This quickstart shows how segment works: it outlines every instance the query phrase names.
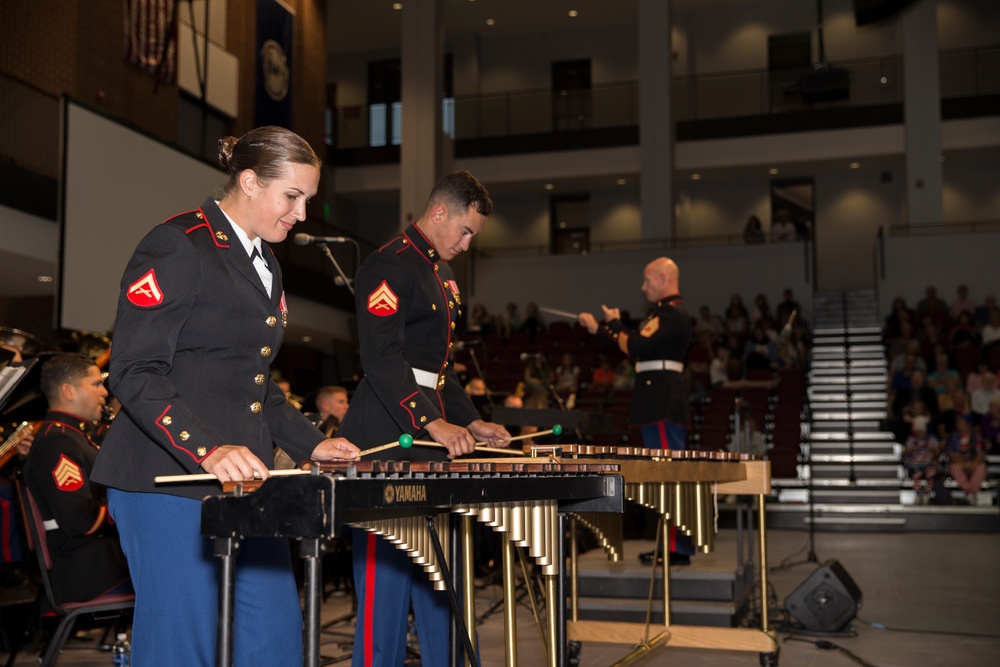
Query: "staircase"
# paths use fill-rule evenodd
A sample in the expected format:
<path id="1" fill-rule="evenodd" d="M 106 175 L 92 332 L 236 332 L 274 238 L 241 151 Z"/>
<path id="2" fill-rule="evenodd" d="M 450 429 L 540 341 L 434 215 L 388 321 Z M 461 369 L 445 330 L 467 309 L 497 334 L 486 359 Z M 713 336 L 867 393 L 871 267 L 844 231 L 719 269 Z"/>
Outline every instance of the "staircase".
<path id="1" fill-rule="evenodd" d="M 790 528 L 807 528 L 811 522 L 816 530 L 845 531 L 941 530 L 996 530 L 1000 525 L 1000 516 L 994 507 L 913 507 L 914 496 L 901 463 L 902 446 L 894 441 L 892 433 L 880 427 L 887 415 L 887 367 L 875 294 L 870 290 L 843 292 L 817 292 L 813 299 L 813 342 L 807 389 L 808 419 L 804 422 L 797 481 L 779 485 L 778 503 L 770 506 L 769 525 Z"/>

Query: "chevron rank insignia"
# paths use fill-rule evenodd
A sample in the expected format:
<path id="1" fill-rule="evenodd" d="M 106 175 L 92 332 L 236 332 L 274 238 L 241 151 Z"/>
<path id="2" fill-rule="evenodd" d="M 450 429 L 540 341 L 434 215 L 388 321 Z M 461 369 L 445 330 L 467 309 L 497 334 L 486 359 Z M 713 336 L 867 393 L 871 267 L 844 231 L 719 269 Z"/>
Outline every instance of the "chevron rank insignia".
<path id="1" fill-rule="evenodd" d="M 643 326 L 639 334 L 643 337 L 650 337 L 658 331 L 659 327 L 659 317 L 657 316 L 647 321 Z"/>
<path id="2" fill-rule="evenodd" d="M 78 490 L 83 486 L 84 480 L 82 471 L 79 465 L 67 457 L 62 453 L 55 467 L 51 473 L 58 489 L 63 491 L 72 492 Z"/>
<path id="3" fill-rule="evenodd" d="M 161 289 L 157 282 L 154 269 L 151 268 L 144 276 L 130 285 L 127 292 L 127 298 L 133 305 L 144 308 L 155 306 L 161 304 L 164 297 Z"/>
<path id="4" fill-rule="evenodd" d="M 368 296 L 368 311 L 372 314 L 381 317 L 390 316 L 398 312 L 398 298 L 388 285 L 384 279 L 381 284 Z"/>

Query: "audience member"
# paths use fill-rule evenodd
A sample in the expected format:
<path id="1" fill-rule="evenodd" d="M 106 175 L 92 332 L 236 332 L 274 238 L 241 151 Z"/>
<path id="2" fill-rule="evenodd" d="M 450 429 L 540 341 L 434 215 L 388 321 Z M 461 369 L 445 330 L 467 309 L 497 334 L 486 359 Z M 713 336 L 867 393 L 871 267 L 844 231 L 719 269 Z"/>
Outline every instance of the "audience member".
<path id="1" fill-rule="evenodd" d="M 743 304 L 742 299 L 739 294 L 733 294 L 730 298 L 730 303 L 725 314 L 725 321 L 726 333 L 730 336 L 736 336 L 741 342 L 745 339 L 749 332 L 749 316 Z"/>
<path id="2" fill-rule="evenodd" d="M 892 303 L 891 310 L 886 320 L 886 338 L 891 340 L 900 336 L 900 328 L 903 322 L 907 322 L 912 325 L 915 320 L 915 313 L 907 305 L 905 300 L 901 297 L 896 297 Z"/>
<path id="3" fill-rule="evenodd" d="M 572 410 L 579 387 L 580 367 L 576 365 L 574 355 L 570 353 L 565 353 L 560 364 L 555 369 L 553 375 L 553 383 L 557 393 L 561 396 L 567 397 L 566 407 Z"/>
<path id="4" fill-rule="evenodd" d="M 916 308 L 917 317 L 922 321 L 924 317 L 929 317 L 938 325 L 943 324 L 947 316 L 948 309 L 945 303 L 938 297 L 936 287 L 930 285 L 925 288 L 925 297 L 918 302 Z"/>
<path id="5" fill-rule="evenodd" d="M 604 354 L 599 357 L 599 366 L 594 370 L 591 382 L 591 388 L 595 390 L 610 391 L 614 383 L 614 370 L 612 367 L 610 359 Z"/>
<path id="6" fill-rule="evenodd" d="M 983 445 L 987 452 L 1000 452 L 1000 398 L 994 398 L 990 400 L 988 412 L 981 418 L 980 425 L 980 433 L 983 440 Z"/>
<path id="7" fill-rule="evenodd" d="M 968 395 L 963 391 L 959 389 L 952 392 L 951 398 L 951 409 L 943 410 L 938 414 L 937 425 L 938 437 L 944 441 L 956 430 L 956 423 L 962 418 L 972 419 L 969 404 Z"/>
<path id="8" fill-rule="evenodd" d="M 952 324 L 949 329 L 947 339 L 948 344 L 951 349 L 956 349 L 966 347 L 979 347 L 979 335 L 974 325 L 971 314 L 964 310 L 959 312 L 957 318 Z"/>
<path id="9" fill-rule="evenodd" d="M 911 433 L 906 440 L 903 456 L 903 462 L 917 495 L 917 504 L 926 505 L 933 487 L 933 481 L 938 472 L 937 461 L 941 453 L 941 443 L 928 429 L 929 417 L 923 415 L 914 418 L 912 422 Z"/>
<path id="10" fill-rule="evenodd" d="M 776 325 L 780 328 L 788 324 L 793 316 L 800 321 L 802 316 L 799 303 L 794 299 L 793 290 L 786 288 L 783 292 L 782 300 L 778 305 L 775 313 Z"/>
<path id="11" fill-rule="evenodd" d="M 948 439 L 945 450 L 948 457 L 949 474 L 965 494 L 967 504 L 976 505 L 978 501 L 978 493 L 986 476 L 985 449 L 981 439 L 974 429 L 970 415 L 965 415 L 956 419 L 955 430 Z"/>
<path id="12" fill-rule="evenodd" d="M 993 345 L 1000 342 L 1000 309 L 994 307 L 989 313 L 987 321 L 982 327 L 981 332 L 981 343 L 984 353 Z"/>
<path id="13" fill-rule="evenodd" d="M 796 227 L 791 218 L 791 213 L 786 209 L 782 208 L 775 212 L 771 227 L 771 236 L 772 242 L 788 242 L 796 240 Z"/>
<path id="14" fill-rule="evenodd" d="M 915 404 L 921 402 L 933 416 L 938 415 L 938 398 L 934 391 L 926 385 L 925 376 L 921 370 L 914 370 L 911 375 L 909 385 L 896 390 L 892 400 L 892 413 L 895 419 L 890 422 L 893 426 L 892 430 L 895 434 L 897 442 L 904 442 L 910 430 L 907 417 L 912 417 Z"/>
<path id="15" fill-rule="evenodd" d="M 632 390 L 635 382 L 635 369 L 634 364 L 627 359 L 622 359 L 615 369 L 615 376 L 613 386 L 614 391 L 624 392 Z"/>
<path id="16" fill-rule="evenodd" d="M 934 370 L 927 375 L 927 385 L 939 394 L 947 393 L 953 390 L 953 384 L 955 380 L 960 380 L 960 376 L 957 370 L 951 367 L 948 356 L 942 353 L 935 356 L 935 365 Z"/>
<path id="17" fill-rule="evenodd" d="M 703 333 L 708 333 L 714 342 L 718 340 L 724 335 L 724 326 L 720 318 L 712 314 L 708 306 L 704 305 L 699 308 L 698 314 L 693 323 L 693 333 L 696 335 Z"/>
<path id="18" fill-rule="evenodd" d="M 767 336 L 765 329 L 760 326 L 755 326 L 752 331 L 750 339 L 745 345 L 743 355 L 743 367 L 746 372 L 753 370 L 777 368 L 780 358 L 777 344 Z"/>
<path id="19" fill-rule="evenodd" d="M 748 244 L 760 244 L 765 242 L 765 234 L 760 219 L 755 215 L 751 215 L 747 220 L 744 231 L 744 241 Z"/>
<path id="20" fill-rule="evenodd" d="M 973 316 L 976 310 L 976 304 L 969 296 L 968 287 L 963 284 L 958 286 L 956 293 L 956 299 L 949 305 L 949 318 L 956 321 L 962 312 L 968 313 L 969 317 Z"/>
<path id="21" fill-rule="evenodd" d="M 986 374 L 993 374 L 988 365 L 987 361 L 985 359 L 978 361 L 976 370 L 969 373 L 966 379 L 965 391 L 970 395 L 981 386 L 981 378 Z M 1000 377 L 998 377 L 998 386 L 1000 386 Z"/>
<path id="22" fill-rule="evenodd" d="M 527 360 L 524 372 L 524 407 L 534 409 L 547 408 L 549 403 L 549 381 L 545 373 L 542 358 L 533 356 Z"/>
<path id="23" fill-rule="evenodd" d="M 715 355 L 710 365 L 709 372 L 710 383 L 712 387 L 723 387 L 732 389 L 753 388 L 771 388 L 777 385 L 777 380 L 750 380 L 739 378 L 732 378 L 731 365 L 731 351 L 723 345 L 716 348 Z"/>
<path id="24" fill-rule="evenodd" d="M 989 412 L 991 400 L 1000 399 L 1000 388 L 997 387 L 997 379 L 995 374 L 991 373 L 987 373 L 981 377 L 981 386 L 970 395 L 970 406 L 972 413 L 980 419 Z"/>
<path id="25" fill-rule="evenodd" d="M 544 331 L 544 325 L 540 317 L 537 305 L 533 302 L 528 302 L 525 308 L 524 318 L 522 324 L 522 330 L 528 334 L 529 342 L 533 343 L 538 333 Z"/>
<path id="26" fill-rule="evenodd" d="M 508 302 L 505 307 L 504 313 L 498 317 L 498 328 L 501 334 L 505 339 L 510 337 L 513 332 L 521 331 L 522 323 L 517 309 L 517 305 L 512 302 Z"/>
<path id="27" fill-rule="evenodd" d="M 469 318 L 467 328 L 468 332 L 483 335 L 488 335 L 494 332 L 493 321 L 486 307 L 482 303 L 477 303 L 472 308 Z"/>
<path id="28" fill-rule="evenodd" d="M 759 292 L 754 299 L 754 306 L 751 318 L 751 324 L 755 326 L 762 322 L 770 322 L 772 318 L 769 304 L 765 295 Z"/>
<path id="29" fill-rule="evenodd" d="M 989 320 L 990 313 L 998 308 L 996 296 L 991 293 L 985 296 L 983 305 L 978 306 L 974 313 L 974 319 L 977 325 L 981 327 L 987 324 Z"/>

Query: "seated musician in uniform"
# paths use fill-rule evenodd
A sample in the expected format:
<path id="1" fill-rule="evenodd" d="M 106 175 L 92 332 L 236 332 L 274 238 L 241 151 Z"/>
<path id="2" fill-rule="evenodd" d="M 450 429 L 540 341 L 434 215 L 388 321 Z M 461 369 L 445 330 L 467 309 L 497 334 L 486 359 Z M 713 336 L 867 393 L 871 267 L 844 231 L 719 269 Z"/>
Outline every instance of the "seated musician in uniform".
<path id="1" fill-rule="evenodd" d="M 41 388 L 48 402 L 49 410 L 37 433 L 24 465 L 24 479 L 46 522 L 46 540 L 54 563 L 50 575 L 54 596 L 59 603 L 87 600 L 106 593 L 132 593 L 132 586 L 125 558 L 107 511 L 104 488 L 89 481 L 98 448 L 86 433 L 100 418 L 107 394 L 100 370 L 90 358 L 79 355 L 57 355 L 46 361 L 41 373 Z"/>

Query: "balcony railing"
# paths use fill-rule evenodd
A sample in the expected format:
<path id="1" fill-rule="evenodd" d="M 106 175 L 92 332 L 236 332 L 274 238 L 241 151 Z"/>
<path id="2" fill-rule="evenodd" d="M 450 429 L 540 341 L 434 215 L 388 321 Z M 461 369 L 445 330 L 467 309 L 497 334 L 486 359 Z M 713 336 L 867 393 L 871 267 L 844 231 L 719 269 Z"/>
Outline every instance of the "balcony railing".
<path id="1" fill-rule="evenodd" d="M 792 70 L 776 73 L 761 69 L 674 77 L 671 89 L 671 108 L 674 122 L 758 116 L 828 108 L 863 107 L 902 103 L 903 95 L 903 56 L 892 56 L 833 62 L 834 66 L 848 69 L 850 77 L 849 97 L 845 100 L 815 104 L 804 103 L 802 96 L 789 91 L 808 70 Z M 634 81 L 597 85 L 585 91 L 528 90 L 460 96 L 444 101 L 444 130 L 456 140 L 503 137 L 618 127 L 633 127 L 639 124 L 639 83 Z M 981 48 L 940 52 L 941 99 L 1000 95 L 1000 45 Z M 335 148 L 349 149 L 371 146 L 373 133 L 369 125 L 373 114 L 367 106 L 338 107 L 335 117 Z M 376 114 L 401 114 L 401 105 L 376 108 Z M 380 115 L 379 125 L 385 125 L 385 115 Z"/>

